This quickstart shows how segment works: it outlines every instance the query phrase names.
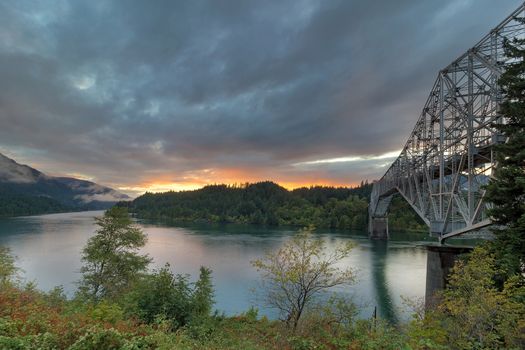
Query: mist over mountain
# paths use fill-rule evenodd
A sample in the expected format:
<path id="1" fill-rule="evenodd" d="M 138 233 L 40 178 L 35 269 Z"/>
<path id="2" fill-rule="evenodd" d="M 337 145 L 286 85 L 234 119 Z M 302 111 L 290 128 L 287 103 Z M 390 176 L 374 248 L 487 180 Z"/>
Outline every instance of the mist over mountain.
<path id="1" fill-rule="evenodd" d="M 80 210 L 90 210 L 105 209 L 120 201 L 127 201 L 130 197 L 111 188 L 100 185 L 93 182 L 67 177 L 55 177 L 47 175 L 29 166 L 18 163 L 0 153 L 0 216 L 8 216 L 31 215 L 46 213 Z"/>

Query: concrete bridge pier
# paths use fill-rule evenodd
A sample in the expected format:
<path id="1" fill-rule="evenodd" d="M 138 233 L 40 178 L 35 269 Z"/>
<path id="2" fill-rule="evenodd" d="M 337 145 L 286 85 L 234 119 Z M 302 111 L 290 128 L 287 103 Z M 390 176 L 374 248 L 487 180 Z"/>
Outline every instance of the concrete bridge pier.
<path id="1" fill-rule="evenodd" d="M 377 239 L 386 240 L 389 238 L 388 221 L 388 217 L 375 217 L 371 216 L 369 219 L 369 237 L 372 239 Z"/>
<path id="2" fill-rule="evenodd" d="M 427 261 L 426 280 L 425 303 L 425 308 L 430 308 L 438 302 L 438 298 L 435 294 L 437 291 L 442 290 L 447 286 L 449 275 L 454 264 L 460 255 L 470 252 L 473 248 L 469 247 L 462 247 L 429 245 L 427 248 Z"/>

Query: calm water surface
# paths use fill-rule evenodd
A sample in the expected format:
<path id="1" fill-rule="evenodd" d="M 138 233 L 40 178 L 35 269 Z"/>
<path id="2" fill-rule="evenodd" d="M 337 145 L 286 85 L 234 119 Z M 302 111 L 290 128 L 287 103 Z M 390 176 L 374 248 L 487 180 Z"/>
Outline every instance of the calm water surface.
<path id="1" fill-rule="evenodd" d="M 234 225 L 182 225 L 176 226 L 159 222 L 140 222 L 144 232 L 148 234 L 149 240 L 144 250 L 154 259 L 153 265 L 159 267 L 169 262 L 173 271 L 197 277 L 200 265 L 213 269 L 213 277 L 216 290 L 216 308 L 230 315 L 245 311 L 252 305 L 259 307 L 261 313 L 274 318 L 275 313 L 259 305 L 253 291 L 257 289 L 259 275 L 249 262 L 264 256 L 265 252 L 279 248 L 283 242 L 295 233 L 296 229 L 279 229 Z M 342 264 L 357 268 L 357 284 L 337 290 L 352 295 L 361 309 L 360 317 L 371 317 L 375 305 L 380 315 L 394 321 L 407 318 L 408 312 L 404 311 L 401 297 L 415 298 L 424 297 L 426 270 L 426 249 L 420 246 L 428 238 L 423 234 L 393 233 L 391 241 L 369 241 L 365 232 L 333 232 L 321 230 L 316 234 L 324 239 L 329 249 L 341 242 L 352 240 L 358 245 Z M 93 235 L 95 227 L 93 218 L 103 212 L 89 212 L 57 214 L 7 219 L 0 219 L 0 244 L 8 246 L 17 257 L 18 266 L 24 270 L 24 279 L 36 282 L 40 289 L 48 290 L 61 284 L 69 296 L 73 295 L 76 281 L 80 278 L 80 253 L 88 238 Z"/>

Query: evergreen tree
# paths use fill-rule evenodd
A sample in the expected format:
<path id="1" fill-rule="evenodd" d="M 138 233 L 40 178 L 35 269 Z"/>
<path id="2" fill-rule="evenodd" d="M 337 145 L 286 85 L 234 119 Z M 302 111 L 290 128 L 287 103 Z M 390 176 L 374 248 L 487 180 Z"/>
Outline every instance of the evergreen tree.
<path id="1" fill-rule="evenodd" d="M 496 238 L 492 245 L 494 251 L 497 255 L 497 260 L 507 275 L 524 271 L 525 243 L 525 51 L 522 47 L 525 43 L 524 39 L 515 39 L 514 41 L 505 43 L 506 55 L 515 60 L 502 75 L 499 81 L 506 100 L 501 106 L 501 112 L 506 120 L 506 124 L 496 124 L 495 126 L 507 139 L 506 143 L 495 146 L 497 165 L 493 177 L 487 187 L 486 199 L 494 205 L 490 212 L 493 222 L 501 227 L 494 229 Z"/>
<path id="2" fill-rule="evenodd" d="M 214 291 L 211 276 L 212 271 L 208 268 L 204 267 L 200 267 L 200 273 L 199 280 L 195 284 L 195 288 L 193 294 L 193 313 L 194 317 L 202 317 L 209 316 L 212 310 L 214 302 Z"/>

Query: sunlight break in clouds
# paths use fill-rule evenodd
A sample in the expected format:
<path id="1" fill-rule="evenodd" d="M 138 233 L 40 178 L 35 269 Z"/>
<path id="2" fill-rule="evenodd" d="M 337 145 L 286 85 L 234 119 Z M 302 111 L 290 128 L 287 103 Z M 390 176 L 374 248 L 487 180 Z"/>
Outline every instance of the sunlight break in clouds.
<path id="1" fill-rule="evenodd" d="M 400 154 L 401 150 L 397 150 L 390 152 L 386 153 L 376 156 L 353 156 L 333 158 L 310 161 L 295 163 L 294 166 L 309 165 L 321 164 L 338 163 L 343 163 L 360 161 L 373 160 L 379 160 L 391 158 L 396 158 Z"/>

